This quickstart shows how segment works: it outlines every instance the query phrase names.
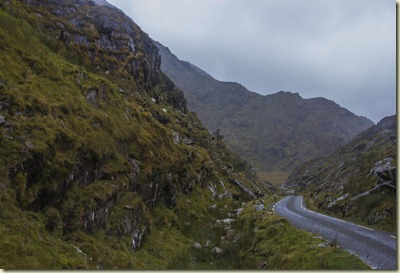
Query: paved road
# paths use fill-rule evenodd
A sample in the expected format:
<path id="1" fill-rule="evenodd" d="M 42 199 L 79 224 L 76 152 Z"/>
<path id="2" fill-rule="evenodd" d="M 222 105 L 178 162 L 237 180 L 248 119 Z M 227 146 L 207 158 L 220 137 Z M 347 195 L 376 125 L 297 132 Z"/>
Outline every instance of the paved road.
<path id="1" fill-rule="evenodd" d="M 321 214 L 308 210 L 304 208 L 302 196 L 287 196 L 273 206 L 273 210 L 280 216 L 285 218 L 295 226 L 319 235 L 332 242 L 336 242 L 337 245 L 360 258 L 365 263 L 374 269 L 397 269 L 396 241 L 396 237 L 389 233 L 372 229 Z"/>

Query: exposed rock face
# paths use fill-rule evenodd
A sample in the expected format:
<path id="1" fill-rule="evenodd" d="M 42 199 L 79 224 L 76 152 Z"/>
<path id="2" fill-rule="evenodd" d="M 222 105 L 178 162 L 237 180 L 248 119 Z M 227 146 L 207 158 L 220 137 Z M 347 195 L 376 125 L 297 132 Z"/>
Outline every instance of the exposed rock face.
<path id="1" fill-rule="evenodd" d="M 396 116 L 390 116 L 383 119 L 376 125 L 358 135 L 355 139 L 342 147 L 330 156 L 305 163 L 294 171 L 285 183 L 283 188 L 294 190 L 298 193 L 308 194 L 320 208 L 333 212 L 338 212 L 340 216 L 344 216 L 355 207 L 369 207 L 369 211 L 364 213 L 368 216 L 363 219 L 370 224 L 376 224 L 386 217 L 392 219 L 395 211 L 396 173 Z M 377 200 L 373 206 L 367 204 L 370 197 Z M 362 214 L 362 209 L 357 212 Z"/>
<path id="2" fill-rule="evenodd" d="M 85 54 L 91 61 L 93 66 L 107 74 L 119 73 L 123 72 L 132 77 L 137 81 L 143 82 L 148 86 L 155 86 L 159 84 L 163 85 L 165 93 L 158 97 L 158 102 L 165 99 L 183 112 L 187 112 L 186 105 L 186 101 L 182 92 L 178 90 L 168 78 L 161 75 L 160 70 L 161 59 L 157 48 L 147 34 L 143 33 L 135 23 L 121 11 L 110 5 L 103 3 L 99 6 L 95 8 L 93 6 L 94 2 L 90 1 L 71 1 L 73 0 L 47 2 L 36 0 L 30 0 L 26 3 L 33 7 L 44 7 L 58 17 L 68 23 L 49 24 L 49 23 L 44 24 L 46 30 L 72 48 L 76 46 L 80 47 L 79 52 L 76 52 L 77 55 Z M 90 28 L 90 32 L 82 33 L 82 27 Z M 122 62 L 123 68 L 117 63 Z M 94 96 L 92 94 L 90 102 Z M 82 48 L 86 49 L 82 52 Z"/>
<path id="3" fill-rule="evenodd" d="M 396 173 L 395 158 L 389 157 L 375 163 L 374 168 L 370 170 L 378 180 L 380 184 L 384 183 L 389 185 L 392 187 L 396 188 Z"/>
<path id="4" fill-rule="evenodd" d="M 264 96 L 249 91 L 244 87 L 237 83 L 217 81 L 205 72 L 191 64 L 177 59 L 167 48 L 156 42 L 162 57 L 161 68 L 185 94 L 190 110 L 197 113 L 205 126 L 212 132 L 219 130 L 228 146 L 249 162 L 259 171 L 267 171 L 276 170 L 291 171 L 298 165 L 314 158 L 328 155 L 363 131 L 372 126 L 373 122 L 366 118 L 357 116 L 333 102 L 323 98 L 303 99 L 298 93 L 282 92 Z"/>

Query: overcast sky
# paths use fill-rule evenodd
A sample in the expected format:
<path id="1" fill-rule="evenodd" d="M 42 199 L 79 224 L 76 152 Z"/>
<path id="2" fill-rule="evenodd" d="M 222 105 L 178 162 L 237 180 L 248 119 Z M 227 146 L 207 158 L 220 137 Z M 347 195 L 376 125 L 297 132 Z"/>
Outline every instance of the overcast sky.
<path id="1" fill-rule="evenodd" d="M 121 9 L 137 23 L 150 37 L 168 47 L 179 59 L 188 61 L 204 70 L 218 80 L 238 82 L 250 90 L 262 94 L 271 94 L 281 90 L 299 93 L 303 98 L 324 97 L 334 101 L 358 115 L 365 116 L 376 122 L 385 116 L 396 114 L 396 0 L 192 0 L 107 0 L 112 4 Z"/>

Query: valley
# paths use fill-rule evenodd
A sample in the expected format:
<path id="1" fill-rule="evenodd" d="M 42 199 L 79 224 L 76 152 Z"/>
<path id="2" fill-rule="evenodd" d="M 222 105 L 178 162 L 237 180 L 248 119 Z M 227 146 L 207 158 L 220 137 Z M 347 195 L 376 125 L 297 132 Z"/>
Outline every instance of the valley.
<path id="1" fill-rule="evenodd" d="M 0 267 L 9 270 L 276 270 L 357 270 L 380 266 L 353 255 L 335 238 L 325 238 L 298 228 L 282 213 L 283 199 L 288 195 L 302 195 L 304 203 L 312 210 L 395 234 L 396 218 L 397 116 L 386 117 L 376 124 L 324 98 L 304 99 L 297 93 L 283 91 L 265 96 L 249 91 L 238 83 L 220 82 L 190 63 L 179 61 L 167 48 L 156 42 L 122 11 L 103 0 L 66 0 L 62 1 L 20 0 L 0 0 L 0 181 Z M 393 269 L 396 265 L 390 253 L 386 266 Z"/>

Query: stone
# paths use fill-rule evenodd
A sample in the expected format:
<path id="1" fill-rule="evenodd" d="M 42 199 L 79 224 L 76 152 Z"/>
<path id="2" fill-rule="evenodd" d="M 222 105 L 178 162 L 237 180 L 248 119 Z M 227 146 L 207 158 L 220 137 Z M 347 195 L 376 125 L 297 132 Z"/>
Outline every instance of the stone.
<path id="1" fill-rule="evenodd" d="M 197 242 L 193 244 L 192 248 L 196 250 L 198 250 L 202 249 L 202 245 L 199 243 Z"/>
<path id="2" fill-rule="evenodd" d="M 385 210 L 381 210 L 372 213 L 368 215 L 368 224 L 373 225 L 378 223 L 382 220 L 385 219 L 388 214 L 389 213 Z"/>
<path id="3" fill-rule="evenodd" d="M 220 254 L 223 253 L 223 249 L 222 249 L 218 247 L 214 247 L 212 250 L 212 253 L 216 254 Z"/>
<path id="4" fill-rule="evenodd" d="M 0 115 L 0 125 L 4 125 L 6 121 L 5 117 L 2 115 Z"/>
<path id="5" fill-rule="evenodd" d="M 172 131 L 172 135 L 174 143 L 175 145 L 176 143 L 176 145 L 180 143 L 180 137 L 179 133 L 178 133 L 174 131 Z"/>
<path id="6" fill-rule="evenodd" d="M 345 199 L 349 197 L 349 195 L 351 194 L 347 193 L 346 194 L 338 198 L 330 203 L 329 203 L 327 207 L 330 208 L 334 206 L 337 202 Z"/>
<path id="7" fill-rule="evenodd" d="M 135 250 L 139 248 L 143 237 L 143 233 L 138 229 L 136 229 L 132 231 L 131 236 L 132 243 L 131 246 L 133 250 Z"/>
<path id="8" fill-rule="evenodd" d="M 228 218 L 226 219 L 222 219 L 221 222 L 222 223 L 230 225 L 232 223 L 236 221 L 233 219 Z"/>
<path id="9" fill-rule="evenodd" d="M 260 211 L 264 209 L 264 205 L 263 204 L 259 204 L 255 206 L 256 211 Z"/>
<path id="10" fill-rule="evenodd" d="M 243 208 L 240 208 L 236 209 L 232 212 L 238 215 L 241 214 L 242 210 L 243 212 Z"/>
<path id="11" fill-rule="evenodd" d="M 25 146 L 30 150 L 35 146 L 31 143 L 33 142 L 28 141 L 26 143 L 25 141 Z"/>
<path id="12" fill-rule="evenodd" d="M 193 145 L 194 143 L 195 142 L 191 139 L 186 137 L 184 138 L 183 138 L 182 142 L 187 145 Z"/>
<path id="13" fill-rule="evenodd" d="M 265 260 L 265 262 L 260 263 L 260 266 L 259 264 L 257 268 L 260 269 L 267 269 L 268 268 L 268 264 Z"/>
<path id="14" fill-rule="evenodd" d="M 96 90 L 91 90 L 86 96 L 86 102 L 91 104 L 96 107 L 98 106 L 97 101 L 97 94 Z"/>
<path id="15" fill-rule="evenodd" d="M 396 168 L 392 162 L 393 162 L 394 158 L 390 157 L 389 157 L 375 163 L 374 167 L 371 171 L 377 179 L 378 179 L 379 183 L 383 183 L 391 181 L 395 181 L 396 173 Z"/>

